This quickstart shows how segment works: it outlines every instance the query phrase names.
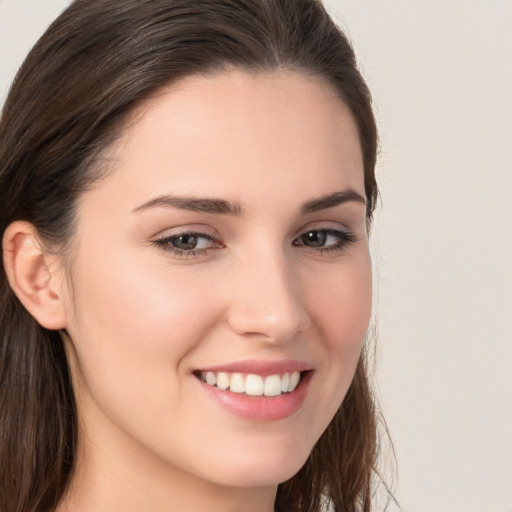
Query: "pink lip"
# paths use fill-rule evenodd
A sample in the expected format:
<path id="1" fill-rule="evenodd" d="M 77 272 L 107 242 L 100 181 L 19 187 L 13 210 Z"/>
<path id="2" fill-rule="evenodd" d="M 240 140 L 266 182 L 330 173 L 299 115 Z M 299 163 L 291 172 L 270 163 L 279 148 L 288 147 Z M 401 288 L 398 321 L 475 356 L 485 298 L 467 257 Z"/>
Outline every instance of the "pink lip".
<path id="1" fill-rule="evenodd" d="M 313 369 L 312 365 L 304 362 L 291 360 L 270 361 L 246 360 L 220 365 L 198 369 L 198 371 L 209 372 L 224 372 L 231 373 L 254 374 L 260 375 L 264 377 L 271 375 L 289 373 L 296 371 L 301 372 L 307 371 Z"/>
<path id="2" fill-rule="evenodd" d="M 265 376 L 296 371 L 303 372 L 300 383 L 293 392 L 285 393 L 275 397 L 255 396 L 250 396 L 220 389 L 209 385 L 197 378 L 198 383 L 207 396 L 235 415 L 247 420 L 261 422 L 274 421 L 286 418 L 300 409 L 307 395 L 310 381 L 313 373 L 309 364 L 293 361 L 269 362 L 242 361 L 236 363 L 206 368 L 200 370 L 216 372 L 223 371 L 230 373 L 252 373 Z"/>

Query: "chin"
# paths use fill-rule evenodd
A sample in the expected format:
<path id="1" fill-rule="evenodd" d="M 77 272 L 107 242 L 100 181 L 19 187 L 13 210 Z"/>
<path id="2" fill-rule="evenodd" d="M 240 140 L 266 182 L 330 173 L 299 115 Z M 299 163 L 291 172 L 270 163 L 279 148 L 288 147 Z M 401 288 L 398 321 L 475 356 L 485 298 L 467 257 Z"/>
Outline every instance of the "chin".
<path id="1" fill-rule="evenodd" d="M 230 460 L 226 460 L 222 468 L 218 467 L 215 478 L 218 484 L 231 487 L 259 487 L 276 486 L 281 483 L 290 479 L 300 470 L 307 460 L 311 450 L 305 450 L 303 446 L 299 448 L 296 445 L 293 450 L 274 450 L 270 452 L 261 450 L 257 454 L 253 453 L 241 453 L 235 458 Z"/>

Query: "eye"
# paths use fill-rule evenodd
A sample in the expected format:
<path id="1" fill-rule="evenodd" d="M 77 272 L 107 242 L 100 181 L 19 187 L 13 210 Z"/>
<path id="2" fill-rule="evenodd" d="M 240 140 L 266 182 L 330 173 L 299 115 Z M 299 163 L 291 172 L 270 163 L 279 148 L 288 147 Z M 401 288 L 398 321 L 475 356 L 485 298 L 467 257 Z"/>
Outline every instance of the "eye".
<path id="1" fill-rule="evenodd" d="M 197 256 L 199 254 L 205 254 L 209 249 L 222 247 L 222 245 L 216 240 L 214 236 L 210 234 L 190 231 L 187 231 L 164 237 L 154 241 L 154 244 L 163 250 L 173 253 L 178 256 L 183 257 Z"/>
<path id="2" fill-rule="evenodd" d="M 169 243 L 175 248 L 186 251 L 205 248 L 211 240 L 207 237 L 196 234 L 187 234 L 189 233 L 169 238 L 167 241 Z"/>
<path id="3" fill-rule="evenodd" d="M 344 249 L 349 245 L 357 240 L 355 235 L 350 231 L 342 229 L 312 229 L 304 233 L 292 242 L 294 246 L 304 246 L 321 252 L 330 251 L 339 251 Z"/>

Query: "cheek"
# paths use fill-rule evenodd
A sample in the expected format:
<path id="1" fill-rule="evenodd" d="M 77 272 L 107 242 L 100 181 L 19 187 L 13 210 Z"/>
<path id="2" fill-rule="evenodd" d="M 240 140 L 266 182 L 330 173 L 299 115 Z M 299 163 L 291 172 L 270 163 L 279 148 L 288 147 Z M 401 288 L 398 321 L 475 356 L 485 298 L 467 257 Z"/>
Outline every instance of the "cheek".
<path id="1" fill-rule="evenodd" d="M 161 262 L 157 265 L 150 265 L 139 262 L 134 258 L 125 261 L 104 259 L 100 262 L 90 261 L 81 273 L 86 279 L 79 280 L 77 285 L 76 312 L 79 322 L 87 326 L 87 331 L 94 329 L 101 331 L 106 339 L 112 340 L 113 344 L 121 344 L 123 348 L 135 350 L 172 348 L 173 354 L 179 353 L 180 346 L 188 343 L 187 333 L 202 328 L 207 329 L 209 310 L 200 309 L 205 323 L 198 326 L 197 315 L 199 306 L 204 300 L 203 288 L 194 273 L 173 272 Z"/>
<path id="2" fill-rule="evenodd" d="M 320 426 L 318 434 L 325 428 L 341 404 L 352 381 L 367 333 L 371 315 L 372 303 L 372 285 L 370 262 L 362 258 L 353 264 L 344 266 L 331 273 L 323 275 L 316 280 L 316 284 L 308 295 L 312 320 L 317 330 L 318 339 L 317 343 L 323 347 L 324 353 L 320 369 L 325 378 L 323 391 L 319 394 L 319 411 L 323 411 L 319 418 Z"/>
<path id="3" fill-rule="evenodd" d="M 212 301 L 205 303 L 203 288 L 194 276 L 185 272 L 170 272 L 169 268 L 138 263 L 132 258 L 110 260 L 105 256 L 101 261 L 91 258 L 81 265 L 79 277 L 75 280 L 74 322 L 70 332 L 76 355 L 83 389 L 104 409 L 116 409 L 120 415 L 133 410 L 136 404 L 146 404 L 145 411 L 150 415 L 163 413 L 161 403 L 169 403 L 174 393 L 178 393 L 180 384 L 179 375 L 186 370 L 180 363 L 186 355 L 194 349 L 208 333 L 217 316 Z M 197 321 L 199 308 L 201 312 L 201 322 Z M 144 415 L 140 409 L 137 414 Z"/>
<path id="4" fill-rule="evenodd" d="M 371 271 L 369 260 L 361 259 L 332 272 L 321 275 L 315 281 L 315 285 L 308 294 L 311 314 L 314 322 L 320 331 L 320 335 L 329 349 L 335 354 L 348 354 L 354 352 L 359 352 L 366 335 L 371 315 L 372 303 L 372 286 Z"/>

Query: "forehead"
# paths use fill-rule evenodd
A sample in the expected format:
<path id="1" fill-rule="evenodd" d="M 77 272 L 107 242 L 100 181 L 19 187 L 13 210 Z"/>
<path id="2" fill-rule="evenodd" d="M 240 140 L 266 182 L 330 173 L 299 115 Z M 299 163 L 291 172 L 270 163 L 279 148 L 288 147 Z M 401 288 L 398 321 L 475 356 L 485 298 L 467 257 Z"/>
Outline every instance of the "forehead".
<path id="1" fill-rule="evenodd" d="M 192 76 L 161 90 L 142 104 L 132 113 L 113 151 L 116 172 L 112 173 L 105 185 L 128 190 L 135 196 L 171 193 L 225 196 L 240 202 L 250 201 L 250 193 L 265 186 L 282 192 L 288 190 L 293 179 L 308 183 L 303 195 L 319 196 L 349 186 L 364 195 L 362 155 L 356 125 L 348 108 L 339 98 L 333 87 L 320 78 L 295 71 L 277 71 L 252 74 L 236 69 L 207 76 Z"/>

